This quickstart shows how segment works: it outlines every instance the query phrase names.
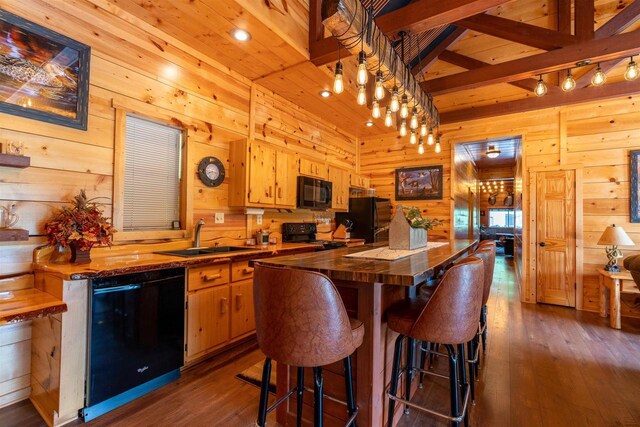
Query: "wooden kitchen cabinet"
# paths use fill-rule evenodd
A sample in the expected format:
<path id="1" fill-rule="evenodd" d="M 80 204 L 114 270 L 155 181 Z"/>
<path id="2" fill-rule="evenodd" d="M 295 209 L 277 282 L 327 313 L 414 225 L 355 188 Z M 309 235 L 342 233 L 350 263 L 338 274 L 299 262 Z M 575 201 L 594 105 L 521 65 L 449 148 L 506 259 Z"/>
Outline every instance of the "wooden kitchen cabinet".
<path id="1" fill-rule="evenodd" d="M 276 207 L 294 208 L 296 207 L 297 185 L 297 176 L 295 173 L 295 169 L 296 159 L 294 154 L 281 150 L 276 152 L 275 188 L 275 198 L 274 203 Z"/>
<path id="2" fill-rule="evenodd" d="M 324 163 L 304 158 L 300 158 L 299 165 L 299 174 L 325 180 L 327 179 L 327 168 Z"/>
<path id="3" fill-rule="evenodd" d="M 228 283 L 230 275 L 229 272 L 229 263 L 218 264 L 202 267 L 188 269 L 188 291 L 194 291 L 205 288 Z"/>
<path id="4" fill-rule="evenodd" d="M 251 145 L 249 167 L 249 177 L 248 200 L 250 204 L 270 206 L 274 204 L 275 194 L 276 153 L 274 149 L 268 146 L 266 143 L 253 141 Z"/>
<path id="5" fill-rule="evenodd" d="M 255 319 L 253 297 L 253 279 L 247 279 L 231 284 L 231 312 L 230 316 L 231 326 L 231 333 L 230 338 L 233 339 L 255 331 Z"/>
<path id="6" fill-rule="evenodd" d="M 200 290 L 187 294 L 187 340 L 186 357 L 188 361 L 203 355 L 229 340 L 230 312 L 230 285 L 222 285 Z"/>
<path id="7" fill-rule="evenodd" d="M 348 171 L 334 166 L 329 166 L 329 179 L 332 183 L 332 209 L 335 211 L 348 211 L 349 205 L 349 185 L 350 175 Z"/>
<path id="8" fill-rule="evenodd" d="M 350 186 L 354 188 L 357 188 L 366 189 L 370 188 L 370 178 L 362 175 L 356 174 L 351 174 L 350 177 Z"/>

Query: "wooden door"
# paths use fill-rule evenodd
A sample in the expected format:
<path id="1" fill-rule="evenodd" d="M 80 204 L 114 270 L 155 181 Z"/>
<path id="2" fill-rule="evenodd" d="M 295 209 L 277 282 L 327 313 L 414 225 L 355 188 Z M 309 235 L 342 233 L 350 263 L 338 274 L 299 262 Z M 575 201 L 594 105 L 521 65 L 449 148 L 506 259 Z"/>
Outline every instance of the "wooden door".
<path id="1" fill-rule="evenodd" d="M 275 205 L 280 207 L 295 208 L 296 206 L 296 198 L 297 176 L 295 172 L 295 156 L 294 154 L 282 151 L 277 151 L 276 156 L 275 185 L 276 189 L 275 198 Z"/>
<path id="2" fill-rule="evenodd" d="M 275 150 L 263 143 L 257 142 L 251 143 L 251 149 L 249 171 L 249 203 L 253 204 L 274 206 L 275 201 Z"/>
<path id="3" fill-rule="evenodd" d="M 255 330 L 255 320 L 253 298 L 253 279 L 248 279 L 231 284 L 231 339 L 244 335 Z"/>
<path id="4" fill-rule="evenodd" d="M 576 203 L 575 186 L 575 170 L 570 170 L 538 172 L 536 178 L 536 185 L 537 259 L 537 302 L 575 307 L 576 302 L 576 220 L 575 207 Z"/>
<path id="5" fill-rule="evenodd" d="M 229 340 L 229 293 L 230 289 L 229 285 L 225 285 L 204 289 L 188 294 L 187 327 L 187 359 L 191 359 L 204 353 L 206 350 L 224 343 Z"/>

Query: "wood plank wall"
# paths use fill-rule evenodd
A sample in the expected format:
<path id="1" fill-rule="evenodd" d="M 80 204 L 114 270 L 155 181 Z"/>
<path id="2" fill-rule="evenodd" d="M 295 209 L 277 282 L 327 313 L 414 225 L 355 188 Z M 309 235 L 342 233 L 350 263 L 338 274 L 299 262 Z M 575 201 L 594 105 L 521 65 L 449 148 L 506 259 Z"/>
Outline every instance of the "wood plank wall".
<path id="1" fill-rule="evenodd" d="M 522 139 L 517 140 L 516 155 L 516 164 L 513 169 L 514 181 L 514 212 L 515 216 L 514 239 L 514 263 L 519 287 L 522 288 L 523 274 L 523 227 L 524 223 L 523 208 L 523 174 L 524 168 L 522 144 Z"/>
<path id="2" fill-rule="evenodd" d="M 479 207 L 478 178 L 478 170 L 473 161 L 473 158 L 464 146 L 459 145 L 452 145 L 454 160 L 454 172 L 452 178 L 453 219 L 452 217 L 455 238 L 460 239 L 475 237 L 479 237 Z"/>

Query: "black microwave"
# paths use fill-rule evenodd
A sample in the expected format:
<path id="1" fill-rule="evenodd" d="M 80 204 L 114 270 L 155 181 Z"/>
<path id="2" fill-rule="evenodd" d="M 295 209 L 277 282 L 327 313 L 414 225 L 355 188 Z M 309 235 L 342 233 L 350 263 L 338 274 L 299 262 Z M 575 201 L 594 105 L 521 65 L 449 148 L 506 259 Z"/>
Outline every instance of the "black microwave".
<path id="1" fill-rule="evenodd" d="M 321 180 L 303 176 L 299 176 L 298 181 L 297 208 L 316 209 L 330 209 L 332 202 L 332 182 Z"/>

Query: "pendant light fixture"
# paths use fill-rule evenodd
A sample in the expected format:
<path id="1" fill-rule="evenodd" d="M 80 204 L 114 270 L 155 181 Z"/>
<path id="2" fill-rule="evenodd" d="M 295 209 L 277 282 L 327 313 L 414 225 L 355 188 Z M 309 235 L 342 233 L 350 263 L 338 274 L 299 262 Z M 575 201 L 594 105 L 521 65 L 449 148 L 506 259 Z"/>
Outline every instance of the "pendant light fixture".
<path id="1" fill-rule="evenodd" d="M 601 86 L 605 84 L 606 80 L 606 75 L 602 70 L 599 63 L 597 65 L 596 71 L 592 78 L 591 82 L 593 86 Z"/>
<path id="2" fill-rule="evenodd" d="M 428 133 L 427 140 L 427 145 L 431 145 L 430 146 L 434 144 L 434 139 L 433 130 L 430 126 Z"/>
<path id="3" fill-rule="evenodd" d="M 412 110 L 412 113 L 410 121 L 410 128 L 415 130 L 416 129 L 419 127 L 419 123 L 418 118 L 417 108 L 414 106 Z"/>
<path id="4" fill-rule="evenodd" d="M 633 57 L 630 57 L 630 62 L 629 62 L 625 71 L 624 76 L 625 80 L 630 81 L 636 80 L 640 74 L 640 70 L 637 64 L 633 59 Z"/>
<path id="5" fill-rule="evenodd" d="M 401 137 L 403 137 L 407 135 L 407 126 L 406 119 L 402 119 L 400 126 L 399 133 Z"/>
<path id="6" fill-rule="evenodd" d="M 384 80 L 383 74 L 381 70 L 379 69 L 376 73 L 376 80 L 374 94 L 375 99 L 379 100 L 379 101 L 383 99 L 385 95 L 385 92 L 383 84 Z"/>
<path id="7" fill-rule="evenodd" d="M 424 137 L 425 136 L 426 136 L 428 131 L 427 124 L 426 116 L 423 116 L 422 119 L 420 129 L 420 135 Z"/>
<path id="8" fill-rule="evenodd" d="M 535 95 L 540 97 L 545 95 L 547 93 L 548 89 L 545 83 L 542 78 L 542 75 L 540 75 L 539 79 L 534 89 L 534 91 Z"/>
<path id="9" fill-rule="evenodd" d="M 378 119 L 376 118 L 380 118 L 381 114 L 380 108 L 378 100 L 374 99 L 372 102 L 372 117 Z"/>
<path id="10" fill-rule="evenodd" d="M 408 99 L 406 94 L 403 94 L 401 99 L 400 110 L 400 115 L 403 119 L 408 117 Z"/>
<path id="11" fill-rule="evenodd" d="M 439 136 L 436 140 L 435 147 L 435 151 L 436 153 L 440 153 L 441 151 L 440 139 Z"/>
<path id="12" fill-rule="evenodd" d="M 366 54 L 362 49 L 358 55 L 358 64 L 356 81 L 358 85 L 365 85 L 368 81 L 368 73 L 366 63 Z"/>
<path id="13" fill-rule="evenodd" d="M 494 145 L 490 145 L 486 153 L 487 157 L 491 158 L 495 158 L 499 156 L 501 153 L 501 151 Z"/>
<path id="14" fill-rule="evenodd" d="M 418 152 L 420 155 L 424 154 L 425 150 L 424 147 L 424 143 L 422 138 L 420 138 L 418 144 Z"/>
<path id="15" fill-rule="evenodd" d="M 570 69 L 569 69 L 565 78 L 562 83 L 561 87 L 563 91 L 568 92 L 574 90 L 576 86 L 576 82 L 572 74 Z"/>
<path id="16" fill-rule="evenodd" d="M 398 87 L 394 84 L 393 88 L 392 89 L 392 94 L 390 106 L 391 111 L 395 113 L 396 112 L 400 109 L 399 96 L 398 91 Z"/>
<path id="17" fill-rule="evenodd" d="M 413 144 L 411 145 L 416 144 L 417 140 L 417 136 L 415 131 L 413 130 L 411 130 L 410 137 L 410 143 Z"/>
<path id="18" fill-rule="evenodd" d="M 339 94 L 344 91 L 343 70 L 343 66 L 340 60 L 340 44 L 338 44 L 338 60 L 335 66 L 334 74 L 334 78 L 333 93 Z"/>
<path id="19" fill-rule="evenodd" d="M 357 101 L 358 105 L 366 105 L 366 86 L 364 85 L 359 85 L 358 88 Z"/>
<path id="20" fill-rule="evenodd" d="M 387 106 L 386 109 L 385 120 L 384 122 L 386 127 L 391 127 L 393 123 L 392 116 L 392 112 L 389 106 Z"/>

